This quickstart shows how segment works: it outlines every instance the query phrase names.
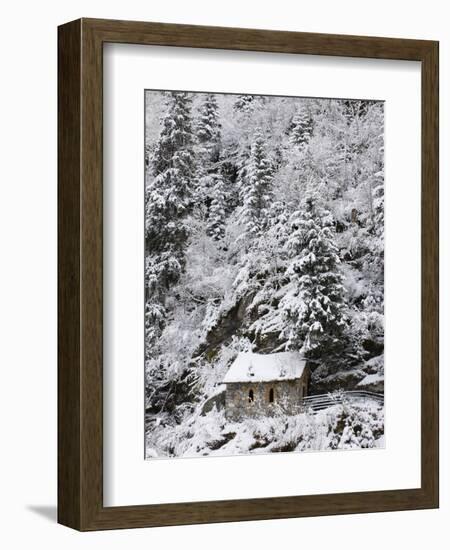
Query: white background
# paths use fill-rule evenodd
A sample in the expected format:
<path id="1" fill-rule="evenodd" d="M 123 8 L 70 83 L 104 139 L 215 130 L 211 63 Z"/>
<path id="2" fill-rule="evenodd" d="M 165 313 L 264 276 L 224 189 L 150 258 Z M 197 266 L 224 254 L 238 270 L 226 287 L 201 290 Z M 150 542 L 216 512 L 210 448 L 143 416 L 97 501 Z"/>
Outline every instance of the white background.
<path id="1" fill-rule="evenodd" d="M 321 1 L 311 2 L 229 0 L 221 3 L 167 0 L 163 2 L 78 0 L 70 3 L 43 2 L 11 2 L 2 11 L 4 25 L 1 34 L 2 76 L 0 118 L 2 160 L 0 164 L 2 197 L 0 204 L 1 266 L 0 274 L 1 372 L 0 416 L 1 420 L 0 486 L 1 544 L 7 548 L 114 548 L 177 548 L 190 549 L 243 547 L 274 548 L 283 543 L 287 546 L 320 549 L 368 549 L 391 548 L 399 544 L 409 549 L 448 548 L 450 511 L 450 423 L 449 330 L 450 224 L 449 161 L 447 153 L 450 149 L 450 40 L 445 2 L 381 1 L 375 3 Z M 56 25 L 83 16 L 238 26 L 306 31 L 437 39 L 441 41 L 441 267 L 441 463 L 441 510 L 317 518 L 84 534 L 73 532 L 54 523 L 56 498 Z"/>
<path id="2" fill-rule="evenodd" d="M 421 195 L 420 130 L 420 63 L 235 52 L 122 45 L 107 45 L 104 54 L 104 321 L 104 462 L 104 503 L 109 506 L 171 502 L 233 499 L 351 491 L 381 490 L 420 487 L 420 199 Z M 176 89 L 275 94 L 385 99 L 386 186 L 385 280 L 386 332 L 385 361 L 386 381 L 386 448 L 369 451 L 267 454 L 256 456 L 197 458 L 186 460 L 143 460 L 144 406 L 143 368 L 144 360 L 143 322 L 144 314 L 144 256 L 143 130 L 144 114 L 143 90 L 151 86 L 157 89 Z M 408 194 L 408 209 L 403 208 Z"/>

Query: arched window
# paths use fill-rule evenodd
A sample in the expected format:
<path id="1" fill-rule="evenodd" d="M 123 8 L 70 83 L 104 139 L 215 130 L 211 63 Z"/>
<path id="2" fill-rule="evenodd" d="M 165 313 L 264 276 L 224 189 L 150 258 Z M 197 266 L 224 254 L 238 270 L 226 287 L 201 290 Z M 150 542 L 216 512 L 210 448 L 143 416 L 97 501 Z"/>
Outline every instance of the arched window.
<path id="1" fill-rule="evenodd" d="M 269 392 L 269 402 L 272 403 L 274 402 L 274 390 L 272 387 Z"/>
<path id="2" fill-rule="evenodd" d="M 254 401 L 254 394 L 253 389 L 251 389 L 249 390 L 248 399 L 249 403 L 253 403 Z"/>

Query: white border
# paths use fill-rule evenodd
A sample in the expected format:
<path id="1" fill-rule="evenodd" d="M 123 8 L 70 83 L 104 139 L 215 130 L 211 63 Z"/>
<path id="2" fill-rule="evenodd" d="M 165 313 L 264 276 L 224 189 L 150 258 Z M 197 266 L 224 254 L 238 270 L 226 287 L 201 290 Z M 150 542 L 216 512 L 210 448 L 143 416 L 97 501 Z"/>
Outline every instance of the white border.
<path id="1" fill-rule="evenodd" d="M 104 504 L 108 506 L 375 490 L 398 489 L 420 487 L 420 171 L 421 167 L 420 64 L 413 62 L 386 61 L 145 46 L 107 44 L 104 48 Z M 382 99 L 386 101 L 386 337 L 385 365 L 386 370 L 387 448 L 378 450 L 307 453 L 144 461 L 143 456 L 143 350 L 143 158 L 144 92 L 145 88 L 309 96 Z"/>

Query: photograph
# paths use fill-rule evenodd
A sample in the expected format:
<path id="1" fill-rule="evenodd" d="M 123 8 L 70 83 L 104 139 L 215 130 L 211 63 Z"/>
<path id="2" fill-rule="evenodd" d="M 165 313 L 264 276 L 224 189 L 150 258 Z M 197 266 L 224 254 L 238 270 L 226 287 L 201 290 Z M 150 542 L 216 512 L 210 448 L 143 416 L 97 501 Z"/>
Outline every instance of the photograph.
<path id="1" fill-rule="evenodd" d="M 144 90 L 144 243 L 144 307 L 145 459 L 243 455 L 283 452 L 329 451 L 384 448 L 384 140 L 385 104 L 382 100 L 234 94 L 175 90 Z"/>

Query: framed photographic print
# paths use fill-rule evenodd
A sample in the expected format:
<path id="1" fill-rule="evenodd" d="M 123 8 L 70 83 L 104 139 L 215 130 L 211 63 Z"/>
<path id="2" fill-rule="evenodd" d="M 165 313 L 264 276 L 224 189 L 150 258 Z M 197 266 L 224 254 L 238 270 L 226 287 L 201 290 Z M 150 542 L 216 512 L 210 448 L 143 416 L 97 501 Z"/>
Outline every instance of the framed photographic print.
<path id="1" fill-rule="evenodd" d="M 59 191 L 58 522 L 80 530 L 141 527 L 430 508 L 438 507 L 438 42 L 428 41 L 83 19 L 59 27 Z"/>

